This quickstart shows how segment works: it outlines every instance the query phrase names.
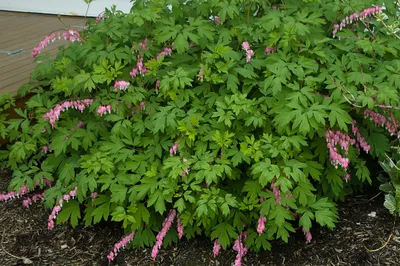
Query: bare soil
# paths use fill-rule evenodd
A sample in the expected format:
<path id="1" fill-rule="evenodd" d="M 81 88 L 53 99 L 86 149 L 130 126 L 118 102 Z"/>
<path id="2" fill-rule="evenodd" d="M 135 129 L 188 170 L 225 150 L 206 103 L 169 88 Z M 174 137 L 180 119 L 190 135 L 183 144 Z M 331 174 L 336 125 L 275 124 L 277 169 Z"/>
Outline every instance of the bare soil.
<path id="1" fill-rule="evenodd" d="M 373 198 L 369 195 L 351 197 L 339 205 L 340 221 L 334 231 L 316 227 L 312 229 L 313 239 L 311 243 L 307 245 L 301 232 L 292 236 L 287 244 L 277 241 L 272 243 L 272 252 L 250 253 L 245 256 L 243 265 L 386 265 L 400 265 L 400 228 L 396 223 L 395 217 L 391 216 L 383 206 L 383 195 Z M 22 207 L 22 198 L 12 201 L 0 203 L 0 266 L 34 265 L 43 266 L 70 266 L 109 265 L 106 256 L 114 244 L 121 238 L 123 233 L 118 224 L 110 223 L 88 228 L 79 227 L 74 229 L 67 225 L 56 225 L 55 229 L 51 231 L 47 230 L 48 211 L 44 209 L 40 203 L 33 204 L 29 209 Z M 184 240 L 174 247 L 161 250 L 155 263 L 151 258 L 151 249 L 132 249 L 122 251 L 111 265 L 185 265 L 189 266 L 198 265 L 232 265 L 236 255 L 233 250 L 222 251 L 218 257 L 214 258 L 212 252 L 212 242 L 208 239 L 199 238 L 191 241 Z M 0 193 L 6 192 L 10 174 L 6 171 L 0 171 Z M 372 212 L 376 212 L 376 217 L 367 216 Z"/>

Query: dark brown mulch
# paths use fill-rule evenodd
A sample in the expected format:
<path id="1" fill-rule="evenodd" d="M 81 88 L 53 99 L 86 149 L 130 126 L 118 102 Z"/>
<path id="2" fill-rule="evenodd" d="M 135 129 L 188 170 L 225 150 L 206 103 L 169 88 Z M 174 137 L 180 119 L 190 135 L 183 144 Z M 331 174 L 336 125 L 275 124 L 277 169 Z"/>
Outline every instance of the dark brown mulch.
<path id="1" fill-rule="evenodd" d="M 394 217 L 390 215 L 382 205 L 382 197 L 377 197 L 372 200 L 365 196 L 351 197 L 339 206 L 340 220 L 334 232 L 321 228 L 312 228 L 313 242 L 307 246 L 301 233 L 294 235 L 287 244 L 277 242 L 273 244 L 272 252 L 250 253 L 246 255 L 243 265 L 375 265 L 398 265 L 400 258 L 400 228 L 396 225 Z M 67 225 L 57 225 L 53 231 L 47 231 L 47 223 L 48 213 L 38 202 L 27 209 L 22 206 L 22 199 L 0 203 L 0 266 L 32 265 L 45 266 L 71 265 L 75 266 L 108 265 L 106 257 L 110 248 L 122 237 L 122 232 L 116 224 L 107 224 L 89 228 L 71 228 Z M 162 249 L 155 263 L 151 260 L 151 249 L 136 249 L 126 250 L 120 253 L 113 265 L 231 265 L 235 258 L 235 252 L 231 250 L 224 251 L 215 259 L 212 254 L 212 242 L 206 239 L 197 239 L 188 241 L 183 241 L 177 246 L 167 249 Z M 5 192 L 9 181 L 9 175 L 8 171 L 1 171 L 0 176 L 0 192 Z M 367 215 L 372 212 L 376 212 L 376 218 Z"/>

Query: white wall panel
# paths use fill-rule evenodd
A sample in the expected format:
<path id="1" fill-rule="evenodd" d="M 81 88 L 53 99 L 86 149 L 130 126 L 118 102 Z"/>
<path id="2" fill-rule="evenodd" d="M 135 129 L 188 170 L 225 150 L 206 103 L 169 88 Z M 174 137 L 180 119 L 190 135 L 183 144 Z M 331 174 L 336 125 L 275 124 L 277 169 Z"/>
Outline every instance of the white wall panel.
<path id="1" fill-rule="evenodd" d="M 14 11 L 27 12 L 39 13 L 54 14 L 71 15 L 78 16 L 84 16 L 86 12 L 87 7 L 86 3 L 82 0 L 0 0 L 0 10 Z M 106 7 L 110 8 L 113 4 L 116 5 L 118 10 L 121 10 L 126 13 L 130 11 L 132 4 L 129 0 L 96 0 L 91 3 L 89 10 L 88 15 L 94 17 L 103 12 Z"/>

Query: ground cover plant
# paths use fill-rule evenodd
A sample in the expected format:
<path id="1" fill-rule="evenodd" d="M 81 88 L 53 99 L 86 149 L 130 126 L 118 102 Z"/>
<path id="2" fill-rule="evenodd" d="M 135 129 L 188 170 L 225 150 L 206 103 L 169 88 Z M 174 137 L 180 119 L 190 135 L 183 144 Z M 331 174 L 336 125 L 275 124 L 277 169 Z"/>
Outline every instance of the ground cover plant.
<path id="1" fill-rule="evenodd" d="M 290 233 L 301 230 L 308 244 L 312 239 L 311 229 L 313 222 L 332 228 L 337 220 L 336 201 L 371 179 L 365 157 L 382 158 L 389 147 L 389 139 L 398 137 L 399 68 L 400 62 L 397 58 L 400 47 L 395 28 L 398 5 L 392 1 L 283 1 L 190 1 L 158 0 L 154 1 L 135 1 L 130 14 L 124 14 L 114 9 L 108 10 L 90 23 L 82 33 L 72 30 L 48 35 L 33 51 L 32 55 L 39 63 L 32 75 L 31 83 L 20 89 L 21 96 L 28 92 L 34 94 L 24 110 L 15 110 L 21 118 L 9 120 L 6 130 L 2 130 L 10 142 L 0 154 L 3 166 L 14 170 L 9 193 L 0 195 L 0 201 L 36 191 L 24 202 L 27 206 L 41 197 L 51 212 L 47 223 L 50 231 L 57 223 L 70 222 L 72 226 L 98 224 L 101 220 L 120 222 L 128 235 L 114 245 L 107 258 L 111 261 L 127 245 L 153 247 L 152 257 L 156 259 L 159 249 L 185 238 L 206 235 L 214 242 L 214 256 L 218 255 L 220 249 L 233 248 L 237 253 L 234 265 L 240 265 L 247 250 L 269 250 L 274 239 L 288 240 Z M 61 50 L 54 61 L 46 53 L 46 47 L 59 38 L 71 40 L 69 47 Z"/>

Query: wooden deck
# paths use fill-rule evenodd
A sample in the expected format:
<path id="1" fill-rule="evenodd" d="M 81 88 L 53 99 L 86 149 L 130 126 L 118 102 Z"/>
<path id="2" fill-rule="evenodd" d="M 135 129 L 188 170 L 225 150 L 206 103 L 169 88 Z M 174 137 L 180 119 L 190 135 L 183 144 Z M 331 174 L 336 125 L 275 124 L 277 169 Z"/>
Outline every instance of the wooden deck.
<path id="1" fill-rule="evenodd" d="M 30 73 L 35 67 L 37 63 L 33 61 L 31 54 L 34 47 L 50 33 L 56 31 L 64 31 L 69 28 L 59 21 L 57 15 L 49 15 L 0 11 L 0 95 L 4 92 L 9 92 L 15 95 L 19 87 L 23 85 L 29 81 Z M 85 19 L 81 17 L 62 17 L 62 21 L 72 29 L 81 30 L 85 23 Z M 50 51 L 52 54 L 56 54 L 59 46 L 67 43 L 64 41 L 57 41 L 45 48 L 44 52 Z M 6 53 L 19 50 L 24 49 L 23 53 L 12 55 Z"/>

